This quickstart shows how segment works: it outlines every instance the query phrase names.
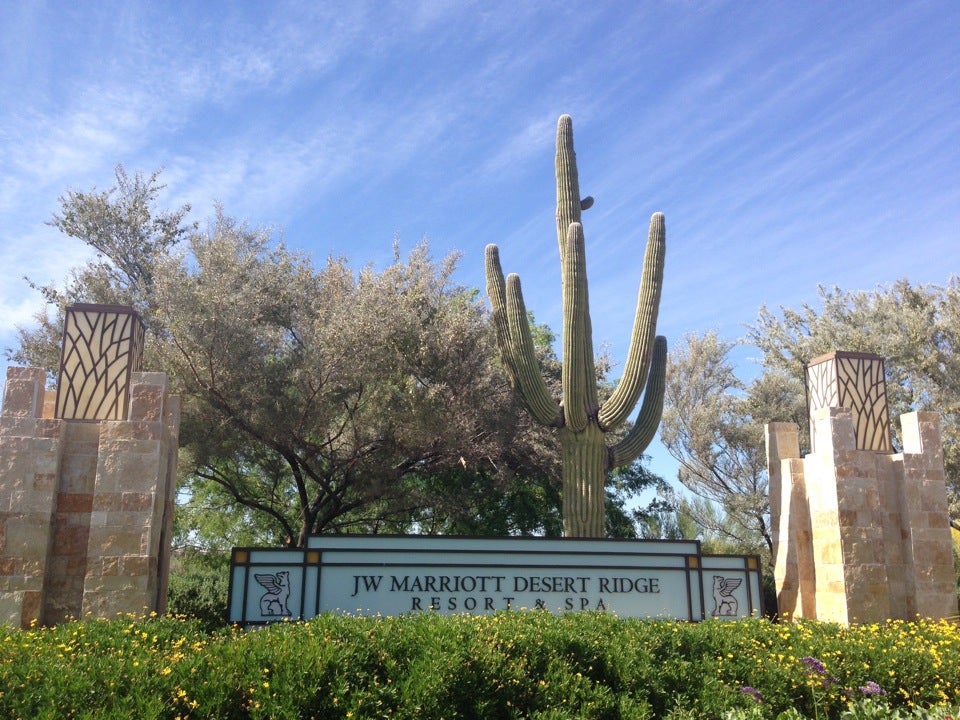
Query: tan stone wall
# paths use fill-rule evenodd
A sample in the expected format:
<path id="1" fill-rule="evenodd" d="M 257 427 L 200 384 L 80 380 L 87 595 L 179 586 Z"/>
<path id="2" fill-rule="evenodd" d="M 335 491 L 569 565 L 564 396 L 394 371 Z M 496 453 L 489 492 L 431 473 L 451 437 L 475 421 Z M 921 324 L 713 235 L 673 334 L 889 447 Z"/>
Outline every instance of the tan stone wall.
<path id="1" fill-rule="evenodd" d="M 858 449 L 851 411 L 828 406 L 815 412 L 817 449 L 801 459 L 796 444 L 797 426 L 780 422 L 766 427 L 776 581 L 780 614 L 846 623 L 880 621 L 888 618 L 949 617 L 958 614 L 938 415 L 931 413 L 912 413 L 901 417 L 905 452 L 897 454 Z"/>
<path id="2" fill-rule="evenodd" d="M 0 622 L 25 627 L 34 621 L 50 624 L 85 615 L 112 616 L 119 612 L 139 613 L 165 610 L 170 538 L 174 503 L 179 399 L 168 395 L 164 373 L 132 373 L 127 420 L 93 421 L 52 419 L 52 393 L 44 391 L 45 374 L 37 369 L 9 368 L 0 420 Z"/>
<path id="3" fill-rule="evenodd" d="M 0 426 L 0 623 L 23 627 L 40 617 L 47 592 L 46 579 L 56 497 L 56 485 L 60 470 L 62 450 L 62 425 L 59 421 L 43 419 L 45 374 L 40 369 L 10 368 L 7 375 Z"/>

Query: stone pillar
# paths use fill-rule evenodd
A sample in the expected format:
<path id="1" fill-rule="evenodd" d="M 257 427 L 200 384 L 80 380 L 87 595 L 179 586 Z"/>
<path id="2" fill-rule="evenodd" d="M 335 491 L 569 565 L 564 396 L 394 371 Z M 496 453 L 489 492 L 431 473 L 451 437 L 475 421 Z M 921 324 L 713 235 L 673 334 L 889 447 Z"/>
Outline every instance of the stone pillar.
<path id="1" fill-rule="evenodd" d="M 61 421 L 43 418 L 46 376 L 42 370 L 31 368 L 8 368 L 0 424 L 0 623 L 23 628 L 40 619 L 48 592 L 48 575 L 57 482 L 60 473 L 63 445 L 63 425 Z"/>
<path id="2" fill-rule="evenodd" d="M 947 512 L 948 502 L 944 470 L 939 415 L 931 412 L 914 412 L 901 416 L 903 443 L 903 453 L 895 457 L 902 469 L 900 509 L 906 569 L 912 580 L 910 587 L 914 597 L 907 608 L 908 617 L 919 615 L 925 617 L 950 617 L 956 615 L 958 609 L 955 585 L 956 580 L 952 547 L 952 536 Z"/>
<path id="3" fill-rule="evenodd" d="M 141 614 L 145 611 L 162 611 L 165 606 L 166 575 L 169 569 L 169 552 L 164 549 L 162 539 L 169 543 L 175 487 L 175 463 L 171 461 L 171 448 L 176 449 L 180 402 L 166 393 L 166 376 L 161 373 L 133 373 L 132 380 L 129 419 L 122 421 L 104 421 L 100 427 L 96 476 L 93 492 L 86 574 L 82 591 L 83 612 L 106 617 L 121 613 Z"/>
<path id="4" fill-rule="evenodd" d="M 781 616 L 791 618 L 816 617 L 815 601 L 816 579 L 813 572 L 811 530 L 808 499 L 803 473 L 803 462 L 800 458 L 797 424 L 793 423 L 772 423 L 766 426 L 766 446 L 767 450 L 775 583 L 777 590 L 778 611 Z"/>
<path id="5" fill-rule="evenodd" d="M 817 451 L 806 457 L 805 469 L 812 533 L 813 555 L 816 577 L 816 610 L 818 619 L 848 623 L 853 621 L 868 622 L 882 621 L 890 617 L 886 561 L 880 505 L 876 455 L 870 451 L 858 450 L 854 421 L 851 412 L 845 408 L 822 408 L 816 412 Z"/>
<path id="6" fill-rule="evenodd" d="M 875 356 L 836 352 L 812 362 L 808 372 L 813 450 L 801 460 L 796 446 L 796 426 L 776 422 L 767 427 L 767 447 L 771 494 L 771 525 L 775 531 L 775 575 L 781 614 L 843 623 L 880 621 L 888 618 L 951 617 L 958 613 L 938 415 L 931 413 L 912 413 L 902 416 L 904 453 L 889 453 L 889 436 L 881 361 Z M 854 410 L 833 404 L 842 401 L 856 405 Z"/>
<path id="7" fill-rule="evenodd" d="M 8 368 L 3 406 L 0 410 L 0 622 L 24 628 L 35 622 L 53 624 L 90 614 L 109 618 L 119 613 L 161 612 L 165 609 L 173 512 L 180 404 L 178 398 L 169 396 L 165 374 L 138 372 L 143 341 L 143 325 L 132 309 L 83 305 L 69 308 L 58 390 L 45 392 L 46 373 L 34 368 Z"/>

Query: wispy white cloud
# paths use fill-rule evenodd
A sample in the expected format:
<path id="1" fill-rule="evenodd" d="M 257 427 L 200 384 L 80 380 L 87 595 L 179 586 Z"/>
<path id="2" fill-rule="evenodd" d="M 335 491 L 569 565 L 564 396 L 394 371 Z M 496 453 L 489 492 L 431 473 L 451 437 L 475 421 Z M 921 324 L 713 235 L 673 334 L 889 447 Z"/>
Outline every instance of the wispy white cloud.
<path id="1" fill-rule="evenodd" d="M 553 216 L 552 145 L 557 114 L 574 114 L 584 192 L 598 197 L 586 219 L 596 336 L 620 344 L 632 321 L 640 254 L 650 213 L 663 209 L 668 221 L 668 279 L 662 316 L 674 335 L 701 326 L 736 328 L 763 303 L 791 302 L 814 295 L 816 281 L 858 282 L 931 263 L 960 265 L 956 252 L 958 161 L 960 101 L 953 92 L 960 60 L 956 43 L 946 43 L 959 14 L 940 5 L 885 6 L 878 11 L 825 5 L 771 10 L 762 6 L 563 3 L 434 2 L 203 4 L 176 12 L 145 4 L 90 5 L 58 12 L 34 3 L 0 9 L 0 56 L 7 74 L 0 82 L 0 259 L 61 278 L 77 258 L 48 250 L 52 238 L 42 224 L 65 189 L 110 186 L 115 163 L 149 171 L 163 164 L 169 204 L 192 203 L 200 220 L 217 200 L 242 218 L 311 230 L 287 239 L 323 255 L 344 250 L 360 264 L 387 247 L 394 230 L 464 250 L 463 281 L 482 286 L 482 245 L 500 243 L 506 268 L 521 271 L 529 307 L 553 324 L 560 303 Z M 18 283 L 0 284 L 0 305 L 15 314 L 28 296 Z M 898 218 L 921 236 L 908 252 L 890 218 Z M 857 266 L 855 252 L 879 243 L 886 254 Z"/>

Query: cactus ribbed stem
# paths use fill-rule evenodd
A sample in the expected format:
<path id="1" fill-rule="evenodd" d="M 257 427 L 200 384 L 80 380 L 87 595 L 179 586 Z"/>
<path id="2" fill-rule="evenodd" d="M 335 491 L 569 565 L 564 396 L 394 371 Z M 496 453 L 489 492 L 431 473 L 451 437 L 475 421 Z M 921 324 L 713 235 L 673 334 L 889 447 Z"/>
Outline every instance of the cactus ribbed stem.
<path id="1" fill-rule="evenodd" d="M 511 343 L 514 348 L 514 366 L 518 385 L 532 415 L 539 423 L 549 426 L 559 426 L 563 420 L 559 406 L 552 396 L 540 372 L 526 310 L 523 300 L 520 279 L 515 273 L 507 277 L 506 284 L 507 314 Z"/>
<path id="2" fill-rule="evenodd" d="M 610 448 L 611 454 L 610 466 L 614 468 L 628 465 L 636 460 L 650 444 L 654 437 L 662 414 L 665 385 L 665 371 L 667 355 L 667 341 L 663 336 L 657 336 L 654 343 L 652 364 L 642 405 L 636 421 L 626 436 L 618 443 Z"/>
<path id="3" fill-rule="evenodd" d="M 651 218 L 633 330 L 624 372 L 614 392 L 600 410 L 599 417 L 601 428 L 617 427 L 626 420 L 634 408 L 647 380 L 656 328 L 659 304 L 662 288 L 662 280 L 665 257 L 665 225 L 663 213 L 656 213 Z"/>
<path id="4" fill-rule="evenodd" d="M 504 281 L 497 247 L 489 244 L 486 249 L 486 264 L 487 292 L 493 309 L 492 313 L 497 339 L 511 385 L 527 409 L 537 422 L 549 426 L 560 426 L 562 422 L 562 413 L 541 375 L 536 361 L 535 352 L 524 305 L 519 277 L 511 276 L 513 288 L 509 289 L 511 279 Z"/>
<path id="5" fill-rule="evenodd" d="M 562 496 L 564 535 L 568 537 L 603 537 L 605 533 L 605 493 L 603 483 L 597 483 L 597 477 L 605 478 L 608 468 L 608 449 L 605 444 L 603 433 L 595 423 L 590 423 L 583 432 L 575 433 L 566 428 L 560 432 L 562 451 Z"/>
<path id="6" fill-rule="evenodd" d="M 492 306 L 492 316 L 498 345 L 503 353 L 511 351 L 510 359 L 505 358 L 504 363 L 511 386 L 516 390 L 517 384 L 514 372 L 514 360 L 512 356 L 512 346 L 509 342 L 509 325 L 506 313 L 506 296 L 505 283 L 500 261 L 497 245 L 490 244 L 485 247 L 485 266 L 487 283 L 486 290 Z"/>
<path id="7" fill-rule="evenodd" d="M 556 218 L 559 250 L 562 265 L 565 258 L 567 232 L 571 223 L 581 223 L 581 203 L 577 165 L 573 142 L 572 118 L 568 115 L 562 115 L 558 121 L 555 162 L 557 202 Z"/>
<path id="8" fill-rule="evenodd" d="M 664 220 L 660 212 L 652 216 L 630 348 L 623 377 L 604 407 L 598 407 L 581 210 L 592 205 L 592 197 L 581 201 L 570 116 L 563 115 L 558 122 L 556 149 L 557 218 L 563 297 L 562 399 L 558 406 L 540 374 L 518 276 L 511 275 L 504 281 L 496 246 L 488 246 L 486 256 L 487 290 L 493 309 L 493 318 L 501 353 L 515 389 L 536 421 L 559 428 L 563 462 L 562 495 L 565 535 L 569 537 L 600 537 L 604 536 L 605 502 L 604 484 L 608 470 L 634 462 L 652 440 L 660 420 L 665 384 L 666 340 L 655 335 L 662 284 L 665 250 Z M 637 421 L 621 442 L 609 448 L 604 441 L 605 433 L 625 422 L 646 386 L 646 391 Z"/>
<path id="9" fill-rule="evenodd" d="M 589 324 L 585 251 L 582 227 L 579 223 L 572 223 L 569 229 L 563 271 L 563 315 L 564 319 L 562 369 L 563 404 L 567 426 L 575 432 L 583 431 L 590 419 L 596 412 L 596 379 L 591 335 Z"/>

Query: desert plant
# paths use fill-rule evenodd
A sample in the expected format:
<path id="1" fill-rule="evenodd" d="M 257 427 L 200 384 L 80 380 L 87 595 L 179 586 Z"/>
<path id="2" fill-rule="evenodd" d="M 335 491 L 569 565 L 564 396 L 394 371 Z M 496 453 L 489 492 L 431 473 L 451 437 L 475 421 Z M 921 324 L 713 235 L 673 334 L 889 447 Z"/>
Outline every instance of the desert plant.
<path id="1" fill-rule="evenodd" d="M 665 230 L 662 212 L 652 215 L 633 330 L 623 376 L 614 391 L 603 404 L 598 398 L 588 301 L 584 239 L 580 213 L 592 205 L 592 197 L 581 199 L 570 116 L 559 118 L 556 145 L 557 228 L 561 262 L 563 302 L 562 399 L 554 398 L 539 371 L 518 276 L 512 273 L 504 280 L 496 244 L 486 247 L 487 292 L 492 306 L 499 347 L 511 382 L 533 418 L 541 424 L 558 428 L 562 451 L 562 498 L 565 536 L 600 537 L 604 532 L 604 482 L 609 471 L 636 460 L 654 437 L 662 413 L 667 340 L 655 334 L 662 285 L 665 249 Z M 646 391 L 637 421 L 621 440 L 608 445 L 604 437 L 627 420 L 646 385 Z"/>

